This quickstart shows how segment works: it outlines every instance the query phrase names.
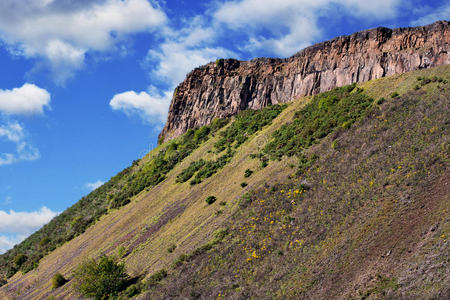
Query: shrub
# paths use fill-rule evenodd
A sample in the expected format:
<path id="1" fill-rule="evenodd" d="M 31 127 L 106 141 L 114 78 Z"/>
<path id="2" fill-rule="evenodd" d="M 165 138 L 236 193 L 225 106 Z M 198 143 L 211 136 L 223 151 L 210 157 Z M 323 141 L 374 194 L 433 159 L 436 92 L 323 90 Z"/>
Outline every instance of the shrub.
<path id="1" fill-rule="evenodd" d="M 27 260 L 27 256 L 21 253 L 17 255 L 16 255 L 14 259 L 15 266 L 16 265 L 19 269 Z"/>
<path id="2" fill-rule="evenodd" d="M 118 249 L 118 255 L 121 259 L 122 258 L 126 255 L 127 251 L 127 250 L 122 244 Z"/>
<path id="3" fill-rule="evenodd" d="M 7 280 L 4 278 L 0 278 L 0 287 L 7 284 Z"/>
<path id="4" fill-rule="evenodd" d="M 148 279 L 148 283 L 149 285 L 153 285 L 160 281 L 166 277 L 167 277 L 167 271 L 164 269 L 161 270 L 155 273 Z"/>
<path id="5" fill-rule="evenodd" d="M 129 277 L 125 271 L 125 265 L 122 263 L 118 263 L 113 257 L 103 256 L 97 261 L 92 259 L 83 262 L 74 272 L 75 289 L 82 295 L 87 298 L 106 299 L 109 297 L 114 296 L 119 292 L 125 288 L 129 281 Z"/>
<path id="6" fill-rule="evenodd" d="M 383 97 L 382 97 L 378 99 L 376 103 L 379 105 L 380 105 L 385 102 L 385 98 Z"/>
<path id="7" fill-rule="evenodd" d="M 216 197 L 211 195 L 212 196 L 208 196 L 205 201 L 206 201 L 207 204 L 210 205 L 214 203 L 217 199 Z"/>
<path id="8" fill-rule="evenodd" d="M 176 267 L 181 265 L 188 259 L 188 255 L 184 254 L 182 254 L 178 256 L 177 259 L 175 259 L 173 263 L 173 267 Z"/>
<path id="9" fill-rule="evenodd" d="M 244 175 L 245 179 L 246 178 L 250 177 L 253 173 L 254 172 L 250 169 L 246 169 Z"/>
<path id="10" fill-rule="evenodd" d="M 176 249 L 176 245 L 174 244 L 173 244 L 169 246 L 167 250 L 170 254 L 171 253 Z"/>
<path id="11" fill-rule="evenodd" d="M 245 187 L 248 185 L 247 182 L 242 182 L 241 181 L 240 186 L 244 188 Z"/>
<path id="12" fill-rule="evenodd" d="M 215 66 L 222 67 L 224 64 L 224 59 L 222 58 L 218 58 L 220 59 L 217 59 L 215 63 L 217 65 Z"/>
<path id="13" fill-rule="evenodd" d="M 125 290 L 125 295 L 130 298 L 131 298 L 141 293 L 142 289 L 142 288 L 140 284 L 134 284 L 130 286 Z"/>
<path id="14" fill-rule="evenodd" d="M 63 275 L 59 273 L 56 273 L 52 278 L 51 282 L 52 284 L 52 289 L 55 289 L 64 285 L 67 281 Z"/>
<path id="15" fill-rule="evenodd" d="M 40 247 L 43 247 L 50 243 L 50 239 L 47 237 L 45 237 L 41 239 L 39 243 Z"/>
<path id="16" fill-rule="evenodd" d="M 391 98 L 396 98 L 400 95 L 399 94 L 398 92 L 395 92 L 391 93 L 390 97 L 391 95 Z"/>
<path id="17" fill-rule="evenodd" d="M 196 172 L 206 165 L 205 164 L 207 162 L 202 159 L 201 159 L 198 161 L 191 162 L 191 164 L 185 169 L 183 169 L 181 173 L 177 175 L 177 177 L 176 182 L 181 183 L 185 182 L 192 178 Z"/>

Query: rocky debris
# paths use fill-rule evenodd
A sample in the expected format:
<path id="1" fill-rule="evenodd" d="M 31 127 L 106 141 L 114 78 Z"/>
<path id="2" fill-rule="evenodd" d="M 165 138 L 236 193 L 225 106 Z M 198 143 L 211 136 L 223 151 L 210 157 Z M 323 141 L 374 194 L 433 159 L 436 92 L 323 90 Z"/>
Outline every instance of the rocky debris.
<path id="1" fill-rule="evenodd" d="M 176 88 L 170 107 L 167 122 L 160 136 L 160 142 L 166 141 L 181 135 L 189 129 L 209 124 L 215 118 L 229 117 L 245 109 L 259 109 L 268 105 L 290 101 L 296 98 L 327 91 L 335 87 L 374 79 L 399 73 L 450 63 L 450 34 L 448 21 L 439 21 L 423 27 L 390 29 L 382 27 L 335 38 L 309 47 L 286 59 L 260 58 L 249 61 L 240 61 L 233 59 L 221 59 L 195 69 L 189 73 L 184 81 Z"/>

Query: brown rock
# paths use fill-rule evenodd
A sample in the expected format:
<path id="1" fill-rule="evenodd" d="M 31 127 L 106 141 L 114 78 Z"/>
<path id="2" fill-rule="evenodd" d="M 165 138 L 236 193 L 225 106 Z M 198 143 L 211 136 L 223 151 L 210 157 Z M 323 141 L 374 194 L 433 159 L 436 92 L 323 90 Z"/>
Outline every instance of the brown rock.
<path id="1" fill-rule="evenodd" d="M 358 82 L 362 82 L 399 73 L 450 63 L 450 37 L 448 21 L 439 21 L 423 27 L 390 29 L 381 27 L 340 37 L 308 47 L 289 58 L 283 59 L 260 58 L 249 61 L 240 61 L 233 59 L 227 59 L 217 64 L 213 62 L 195 69 L 188 74 L 186 78 L 176 89 L 170 107 L 167 122 L 160 136 L 160 142 L 169 140 L 182 134 L 191 128 L 196 128 L 208 124 L 215 118 L 229 117 L 245 109 L 259 109 L 271 104 L 287 102 L 299 97 L 324 92 L 336 87 Z"/>

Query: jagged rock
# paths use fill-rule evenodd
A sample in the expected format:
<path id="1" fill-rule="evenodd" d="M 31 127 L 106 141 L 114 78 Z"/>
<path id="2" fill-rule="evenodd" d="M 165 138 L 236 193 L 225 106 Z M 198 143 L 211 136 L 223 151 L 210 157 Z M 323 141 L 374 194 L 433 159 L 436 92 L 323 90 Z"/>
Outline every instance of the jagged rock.
<path id="1" fill-rule="evenodd" d="M 340 37 L 308 47 L 289 58 L 283 59 L 260 58 L 249 61 L 240 61 L 233 59 L 228 59 L 210 63 L 195 69 L 189 73 L 184 81 L 176 88 L 170 107 L 167 122 L 160 136 L 160 142 L 179 136 L 188 130 L 208 124 L 215 118 L 229 117 L 244 109 L 259 109 L 271 104 L 287 102 L 299 97 L 323 92 L 339 86 L 365 81 L 404 72 L 450 63 L 450 37 L 448 21 L 439 21 L 423 27 L 390 29 L 381 27 Z"/>

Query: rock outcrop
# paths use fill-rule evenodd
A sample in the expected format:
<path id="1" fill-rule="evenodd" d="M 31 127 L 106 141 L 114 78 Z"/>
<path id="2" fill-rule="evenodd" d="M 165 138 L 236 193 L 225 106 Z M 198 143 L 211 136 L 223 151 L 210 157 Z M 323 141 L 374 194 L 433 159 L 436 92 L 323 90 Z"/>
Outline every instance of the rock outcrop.
<path id="1" fill-rule="evenodd" d="M 336 87 L 358 82 L 362 82 L 399 73 L 450 63 L 450 34 L 448 21 L 439 21 L 423 27 L 390 29 L 382 27 L 335 38 L 306 48 L 289 58 L 283 59 L 260 58 L 249 61 L 240 61 L 233 59 L 219 60 L 197 68 L 190 72 L 182 83 L 176 88 L 170 107 L 167 122 L 160 136 L 160 142 L 175 138 L 190 129 L 208 124 L 215 118 L 227 117 L 246 109 L 259 109 L 268 105 L 290 101 L 299 97 L 323 92 Z"/>

